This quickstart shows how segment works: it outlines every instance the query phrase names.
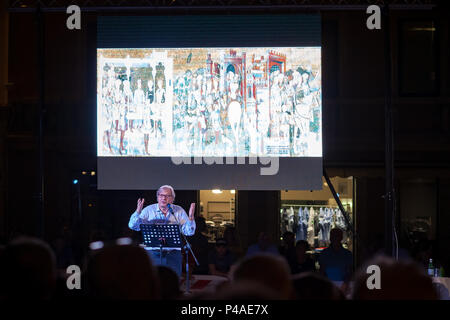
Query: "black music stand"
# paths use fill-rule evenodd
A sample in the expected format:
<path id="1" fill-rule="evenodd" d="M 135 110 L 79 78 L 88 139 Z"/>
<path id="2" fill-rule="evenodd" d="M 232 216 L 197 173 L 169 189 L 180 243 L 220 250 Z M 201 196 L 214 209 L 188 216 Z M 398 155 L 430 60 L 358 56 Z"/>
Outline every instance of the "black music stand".
<path id="1" fill-rule="evenodd" d="M 162 264 L 162 252 L 163 248 L 180 248 L 181 250 L 182 244 L 179 226 L 175 224 L 141 224 L 140 226 L 143 242 L 146 247 L 150 249 L 160 249 L 160 264 Z"/>

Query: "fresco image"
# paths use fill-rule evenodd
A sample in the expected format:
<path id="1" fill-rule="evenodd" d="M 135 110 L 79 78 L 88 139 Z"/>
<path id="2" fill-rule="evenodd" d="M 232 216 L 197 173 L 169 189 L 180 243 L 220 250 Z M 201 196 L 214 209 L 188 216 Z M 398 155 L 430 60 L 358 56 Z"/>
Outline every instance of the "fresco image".
<path id="1" fill-rule="evenodd" d="M 97 49 L 97 88 L 98 156 L 222 156 L 269 156 L 292 157 L 322 157 L 322 124 L 321 51 L 320 47 L 294 48 L 205 48 L 159 49 Z"/>

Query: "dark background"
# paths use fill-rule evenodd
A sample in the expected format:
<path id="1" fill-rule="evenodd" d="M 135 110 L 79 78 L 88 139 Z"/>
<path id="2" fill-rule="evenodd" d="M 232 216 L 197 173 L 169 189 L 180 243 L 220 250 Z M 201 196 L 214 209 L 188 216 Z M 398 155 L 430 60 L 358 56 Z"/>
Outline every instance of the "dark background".
<path id="1" fill-rule="evenodd" d="M 419 6 L 419 10 L 392 9 L 389 14 L 390 20 L 389 38 L 391 49 L 392 73 L 386 76 L 384 30 L 367 30 L 365 7 L 324 7 L 320 11 L 322 18 L 323 122 L 324 165 L 330 176 L 353 176 L 355 180 L 355 215 L 358 234 L 357 254 L 362 257 L 366 247 L 384 234 L 384 169 L 385 133 L 384 128 L 385 82 L 388 76 L 392 81 L 391 95 L 394 119 L 394 145 L 397 222 L 400 231 L 403 218 L 409 216 L 406 208 L 425 207 L 424 215 L 433 215 L 436 255 L 450 257 L 450 115 L 450 34 L 448 5 L 434 1 L 435 7 Z M 91 171 L 96 171 L 96 111 L 95 107 L 96 67 L 96 18 L 99 13 L 91 10 L 82 12 L 82 29 L 70 31 L 65 27 L 67 15 L 61 11 L 44 13 L 44 107 L 44 216 L 39 216 L 38 119 L 39 86 L 38 29 L 35 12 L 7 10 L 7 4 L 2 0 L 0 13 L 0 232 L 5 241 L 18 234 L 41 234 L 49 241 L 59 235 L 69 233 L 82 245 L 99 233 L 108 240 L 132 233 L 127 227 L 129 216 L 135 209 L 137 197 L 145 197 L 148 203 L 154 201 L 155 191 L 96 191 L 96 175 L 90 176 Z M 262 227 L 276 235 L 278 220 L 279 192 L 275 191 L 239 191 L 237 201 L 237 212 L 240 231 L 253 240 Z M 177 202 L 184 207 L 197 198 L 197 192 L 177 190 Z M 189 10 L 156 9 L 152 14 L 188 14 Z M 219 14 L 232 14 L 234 9 L 218 8 Z M 80 180 L 80 193 L 71 182 L 75 177 Z M 79 193 L 82 200 L 81 215 L 77 203 Z M 293 12 L 292 8 L 277 11 Z"/>

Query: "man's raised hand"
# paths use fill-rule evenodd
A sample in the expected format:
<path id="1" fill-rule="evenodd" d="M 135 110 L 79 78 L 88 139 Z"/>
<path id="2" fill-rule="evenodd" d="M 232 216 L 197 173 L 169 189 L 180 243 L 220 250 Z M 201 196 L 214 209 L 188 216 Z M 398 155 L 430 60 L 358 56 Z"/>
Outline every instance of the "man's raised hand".
<path id="1" fill-rule="evenodd" d="M 137 207 L 136 212 L 139 214 L 141 214 L 143 207 L 145 199 L 144 198 L 140 199 L 140 197 L 137 201 Z"/>
<path id="2" fill-rule="evenodd" d="M 194 219 L 195 207 L 195 203 L 191 203 L 189 213 L 189 220 L 193 221 Z"/>

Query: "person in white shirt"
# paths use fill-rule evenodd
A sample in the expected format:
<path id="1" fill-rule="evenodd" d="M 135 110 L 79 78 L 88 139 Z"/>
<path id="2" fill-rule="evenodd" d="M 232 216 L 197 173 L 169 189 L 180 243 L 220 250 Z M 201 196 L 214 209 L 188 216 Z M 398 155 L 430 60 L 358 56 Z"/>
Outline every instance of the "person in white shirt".
<path id="1" fill-rule="evenodd" d="M 196 225 L 194 219 L 195 203 L 191 203 L 188 216 L 182 207 L 173 204 L 175 197 L 174 189 L 168 185 L 164 185 L 159 188 L 157 192 L 157 203 L 148 206 L 144 208 L 144 199 L 138 199 L 136 211 L 132 214 L 128 225 L 131 230 L 140 231 L 140 224 L 147 224 L 157 223 L 166 224 L 176 224 L 180 225 L 181 232 L 187 236 L 192 236 L 195 232 Z M 181 273 L 181 248 L 169 248 L 172 250 L 164 250 L 161 258 L 159 249 L 155 250 L 149 248 L 148 252 L 155 265 L 166 265 L 172 268 L 180 277 Z"/>

